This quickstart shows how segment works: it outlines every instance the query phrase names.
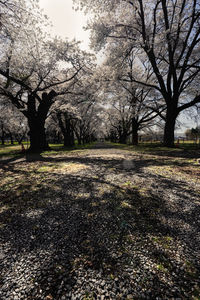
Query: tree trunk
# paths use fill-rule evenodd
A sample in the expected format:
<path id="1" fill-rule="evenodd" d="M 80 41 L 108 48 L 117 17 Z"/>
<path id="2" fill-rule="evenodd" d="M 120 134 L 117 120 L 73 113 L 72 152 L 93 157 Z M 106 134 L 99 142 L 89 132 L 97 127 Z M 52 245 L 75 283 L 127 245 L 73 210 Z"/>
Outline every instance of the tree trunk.
<path id="1" fill-rule="evenodd" d="M 1 136 L 1 144 L 4 145 L 5 145 L 5 141 L 4 136 Z"/>
<path id="2" fill-rule="evenodd" d="M 132 136 L 132 144 L 134 145 L 138 145 L 138 132 L 137 131 L 133 131 Z"/>
<path id="3" fill-rule="evenodd" d="M 174 147 L 174 135 L 176 119 L 178 114 L 177 115 L 176 111 L 172 111 L 172 109 L 168 109 L 166 115 L 166 121 L 164 131 L 164 146 L 169 147 Z"/>
<path id="4" fill-rule="evenodd" d="M 28 121 L 29 126 L 30 130 L 29 132 L 30 138 L 30 145 L 29 152 L 41 153 L 42 152 L 50 149 L 46 140 L 45 126 L 45 122 L 37 118 L 33 119 L 31 117 L 31 121 L 29 118 Z"/>
<path id="5" fill-rule="evenodd" d="M 128 135 L 122 134 L 119 138 L 119 143 L 124 144 L 126 144 L 127 136 Z"/>
<path id="6" fill-rule="evenodd" d="M 74 145 L 74 137 L 73 133 L 66 132 L 64 135 L 64 146 L 69 147 L 75 146 Z"/>
<path id="7" fill-rule="evenodd" d="M 81 145 L 81 137 L 80 139 L 77 135 L 78 145 Z"/>
<path id="8" fill-rule="evenodd" d="M 138 128 L 139 126 L 136 119 L 134 117 L 132 120 L 132 144 L 134 145 L 138 145 Z"/>
<path id="9" fill-rule="evenodd" d="M 48 145 L 46 138 L 45 127 L 45 123 L 49 109 L 53 103 L 53 99 L 56 95 L 55 91 L 52 90 L 51 92 L 42 94 L 42 99 L 38 106 L 38 108 L 36 104 L 36 98 L 34 94 L 32 94 L 28 95 L 27 111 L 23 113 L 27 118 L 30 131 L 29 130 L 30 140 L 30 147 L 28 151 L 31 152 L 40 153 L 46 150 L 49 150 L 50 148 Z"/>
<path id="10" fill-rule="evenodd" d="M 2 134 L 0 138 L 1 138 L 2 144 L 3 146 L 5 143 L 5 135 L 4 126 L 5 125 L 1 124 L 1 130 Z"/>
<path id="11" fill-rule="evenodd" d="M 12 133 L 9 133 L 11 145 L 13 145 L 14 144 L 13 137 Z"/>
<path id="12" fill-rule="evenodd" d="M 81 145 L 83 142 L 83 129 L 81 123 L 81 121 L 79 121 L 77 125 L 77 126 L 74 127 L 74 131 L 78 142 L 78 145 Z"/>
<path id="13" fill-rule="evenodd" d="M 24 134 L 21 138 L 16 138 L 19 145 L 21 145 L 24 138 Z"/>
<path id="14" fill-rule="evenodd" d="M 75 146 L 74 145 L 74 135 L 73 130 L 71 124 L 71 120 L 66 118 L 65 119 L 65 125 L 64 140 L 64 146 L 69 147 Z"/>

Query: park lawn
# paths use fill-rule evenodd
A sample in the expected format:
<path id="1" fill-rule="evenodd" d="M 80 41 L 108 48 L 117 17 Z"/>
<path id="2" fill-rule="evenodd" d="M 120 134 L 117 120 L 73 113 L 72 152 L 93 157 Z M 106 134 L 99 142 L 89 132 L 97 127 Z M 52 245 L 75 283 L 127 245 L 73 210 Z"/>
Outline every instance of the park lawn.
<path id="1" fill-rule="evenodd" d="M 172 152 L 180 152 L 184 150 L 192 150 L 196 151 L 200 150 L 200 144 L 198 144 L 193 141 L 184 141 L 186 142 L 179 141 L 181 142 L 177 145 L 176 141 L 175 143 L 175 147 L 173 148 L 166 147 L 161 144 L 162 143 L 156 142 L 139 142 L 139 144 L 137 146 L 129 144 L 124 144 L 109 142 L 105 142 L 107 143 L 121 149 L 125 149 L 130 150 L 141 152 L 159 152 L 157 153 L 164 151 L 169 153 Z"/>
<path id="2" fill-rule="evenodd" d="M 17 144 L 18 143 L 14 143 L 14 145 L 7 144 L 5 145 L 0 145 L 0 161 L 1 159 L 12 158 L 17 157 L 21 155 L 25 155 L 22 152 L 22 146 Z M 72 150 L 84 149 L 88 149 L 92 147 L 95 143 L 95 142 L 92 143 L 88 143 L 83 145 L 79 145 L 76 143 L 74 147 L 64 147 L 64 145 L 62 144 L 49 144 L 49 145 L 51 149 L 52 150 L 43 152 L 44 155 L 53 154 L 55 154 L 59 152 L 67 152 Z M 25 149 L 27 150 L 29 145 L 29 143 L 23 143 Z"/>
<path id="3" fill-rule="evenodd" d="M 5 146 L 0 146 L 0 158 L 6 158 L 12 157 L 14 164 L 7 164 L 5 163 L 0 171 L 1 178 L 0 185 L 0 192 L 6 192 L 5 207 L 2 201 L 3 211 L 7 206 L 7 209 L 14 207 L 17 209 L 23 209 L 23 205 L 39 206 L 44 204 L 42 200 L 36 202 L 32 200 L 36 197 L 38 198 L 38 193 L 43 193 L 43 189 L 51 185 L 52 189 L 56 188 L 54 185 L 54 174 L 64 174 L 72 172 L 78 172 L 88 167 L 83 163 L 78 163 L 70 162 L 70 155 L 81 153 L 83 153 L 93 147 L 95 143 L 72 147 L 70 148 L 66 148 L 61 144 L 57 145 L 52 143 L 50 146 L 53 150 L 44 152 L 35 160 L 26 162 L 25 154 L 21 154 L 21 145 Z M 200 184 L 200 163 L 197 157 L 200 157 L 200 150 L 196 150 L 182 151 L 182 149 L 174 149 L 157 146 L 139 145 L 138 147 L 111 143 L 106 143 L 107 145 L 111 145 L 118 149 L 122 149 L 128 152 L 137 154 L 138 160 L 139 161 L 145 160 L 144 170 L 145 169 L 152 174 L 161 176 L 164 178 L 172 179 L 177 179 L 196 184 Z M 53 162 L 47 160 L 52 157 L 59 157 L 61 161 Z M 65 156 L 68 156 L 68 161 L 64 163 Z M 19 162 L 22 158 L 22 163 L 17 163 L 17 159 Z M 145 186 L 143 186 L 142 190 L 145 190 Z"/>
<path id="4" fill-rule="evenodd" d="M 19 145 L 15 145 L 17 144 L 12 145 L 8 144 L 10 145 L 0 145 L 0 158 L 5 157 L 15 156 L 20 154 L 21 152 L 21 146 Z"/>

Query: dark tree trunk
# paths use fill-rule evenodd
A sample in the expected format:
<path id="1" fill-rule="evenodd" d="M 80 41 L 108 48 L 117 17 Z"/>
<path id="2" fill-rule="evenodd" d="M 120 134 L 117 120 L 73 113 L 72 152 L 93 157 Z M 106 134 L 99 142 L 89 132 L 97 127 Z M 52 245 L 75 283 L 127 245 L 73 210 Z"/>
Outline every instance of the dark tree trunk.
<path id="1" fill-rule="evenodd" d="M 138 132 L 137 131 L 133 131 L 132 136 L 132 144 L 134 145 L 138 145 Z"/>
<path id="2" fill-rule="evenodd" d="M 61 143 L 61 141 L 60 132 L 57 132 L 55 129 L 52 133 L 52 137 L 54 145 L 55 144 L 57 144 Z"/>
<path id="3" fill-rule="evenodd" d="M 13 145 L 14 144 L 13 137 L 12 133 L 9 133 L 11 145 Z"/>
<path id="4" fill-rule="evenodd" d="M 73 129 L 71 125 L 71 120 L 65 116 L 65 125 L 64 140 L 64 146 L 69 147 L 75 146 L 74 145 L 74 136 Z"/>
<path id="5" fill-rule="evenodd" d="M 46 138 L 45 127 L 45 122 L 50 108 L 53 103 L 53 99 L 56 95 L 55 91 L 52 90 L 51 92 L 42 94 L 42 98 L 38 106 L 38 108 L 36 104 L 36 95 L 32 94 L 31 93 L 28 97 L 27 110 L 24 114 L 27 118 L 30 131 L 29 130 L 30 140 L 30 147 L 28 151 L 31 152 L 40 153 L 43 151 L 51 149 L 48 145 Z"/>
<path id="6" fill-rule="evenodd" d="M 118 134 L 119 132 L 119 143 L 124 144 L 126 144 L 127 139 L 128 135 L 126 131 L 124 130 L 119 129 Z"/>
<path id="7" fill-rule="evenodd" d="M 64 139 L 64 146 L 69 147 L 70 147 L 74 146 L 75 142 L 74 144 L 74 137 L 73 132 L 65 132 Z"/>
<path id="8" fill-rule="evenodd" d="M 64 146 L 66 147 L 70 147 L 74 146 L 75 143 L 74 138 L 74 133 L 70 118 L 65 114 L 63 119 L 62 114 L 60 111 L 57 115 L 59 123 L 59 126 L 62 132 L 64 139 Z"/>
<path id="9" fill-rule="evenodd" d="M 29 134 L 30 138 L 30 145 L 29 152 L 33 152 L 40 153 L 43 151 L 49 150 L 50 149 L 47 142 L 46 138 L 45 127 L 45 122 L 41 120 L 38 120 L 38 118 L 32 119 L 32 117 L 30 121 L 28 118 L 29 129 L 30 128 Z"/>
<path id="10" fill-rule="evenodd" d="M 78 143 L 78 145 L 81 145 L 82 141 L 81 142 L 81 138 L 77 137 Z"/>
<path id="11" fill-rule="evenodd" d="M 170 108 L 169 110 L 168 108 L 166 115 L 166 119 L 164 131 L 164 146 L 169 147 L 174 147 L 174 135 L 176 119 L 178 115 L 176 109 Z"/>
<path id="12" fill-rule="evenodd" d="M 25 136 L 24 134 L 21 138 L 17 138 L 17 141 L 20 146 Z"/>
<path id="13" fill-rule="evenodd" d="M 81 124 L 81 121 L 79 121 L 77 125 L 74 129 L 75 133 L 78 143 L 78 145 L 81 145 L 83 142 L 83 128 Z"/>
<path id="14" fill-rule="evenodd" d="M 75 129 L 75 135 L 78 142 L 78 145 L 81 145 L 82 143 L 81 133 L 80 131 L 80 135 L 77 129 Z"/>
<path id="15" fill-rule="evenodd" d="M 1 138 L 1 142 L 3 146 L 5 143 L 5 135 L 4 126 L 2 123 L 1 128 L 2 134 L 0 138 Z"/>
<path id="16" fill-rule="evenodd" d="M 57 143 L 61 143 L 61 139 L 62 141 L 61 136 L 60 132 L 59 131 L 57 134 Z"/>
<path id="17" fill-rule="evenodd" d="M 125 127 L 123 125 L 119 124 L 118 131 L 119 139 L 119 143 L 123 144 L 127 144 L 126 143 L 127 140 L 128 134 Z"/>
<path id="18" fill-rule="evenodd" d="M 5 145 L 5 140 L 4 136 L 1 136 L 1 144 L 4 145 Z"/>
<path id="19" fill-rule="evenodd" d="M 126 144 L 127 136 L 123 134 L 119 137 L 119 143 L 124 144 Z"/>
<path id="20" fill-rule="evenodd" d="M 138 133 L 139 125 L 136 119 L 134 118 L 132 118 L 132 144 L 134 145 L 138 145 Z"/>

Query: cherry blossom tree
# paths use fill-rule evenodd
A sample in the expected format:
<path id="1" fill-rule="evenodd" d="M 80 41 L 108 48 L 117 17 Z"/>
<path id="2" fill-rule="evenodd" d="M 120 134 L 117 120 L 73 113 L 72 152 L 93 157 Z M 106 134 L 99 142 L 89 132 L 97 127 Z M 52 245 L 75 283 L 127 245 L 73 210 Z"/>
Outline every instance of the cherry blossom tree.
<path id="1" fill-rule="evenodd" d="M 97 102 L 90 98 L 87 90 L 87 94 L 83 94 L 83 89 L 80 93 L 75 93 L 57 101 L 53 108 L 52 114 L 55 122 L 56 122 L 60 129 L 64 138 L 64 146 L 70 147 L 75 145 L 75 136 L 79 145 L 89 142 L 97 135 L 97 129 L 100 122 L 100 118 L 99 114 L 101 110 Z"/>
<path id="2" fill-rule="evenodd" d="M 131 129 L 127 131 L 127 135 L 132 134 L 132 144 L 137 145 L 138 143 L 138 131 L 146 127 L 154 126 L 157 121 L 158 116 L 165 111 L 166 106 L 161 103 L 158 103 L 157 95 L 152 88 L 143 86 L 135 83 L 134 79 L 136 72 L 141 72 L 137 65 L 135 51 L 129 51 L 125 56 L 118 44 L 118 42 L 114 43 L 110 43 L 107 49 L 107 58 L 102 67 L 104 70 L 104 78 L 106 87 L 104 89 L 108 91 L 117 101 L 121 103 L 122 107 L 128 107 L 130 119 L 128 122 L 129 126 Z M 146 83 L 152 74 L 152 70 L 150 69 L 145 72 L 144 76 L 146 76 Z M 120 108 L 120 103 L 116 105 Z M 145 81 L 145 78 L 142 79 Z M 113 107 L 113 101 L 112 104 Z"/>
<path id="3" fill-rule="evenodd" d="M 125 144 L 127 141 L 128 136 L 131 134 L 131 126 L 132 116 L 131 109 L 129 103 L 121 99 L 116 100 L 116 97 L 112 102 L 112 107 L 108 108 L 106 112 L 108 116 L 108 122 L 110 126 L 109 134 L 114 134 L 115 131 L 115 135 L 117 138 L 119 143 Z"/>
<path id="4" fill-rule="evenodd" d="M 16 141 L 20 144 L 26 137 L 27 139 L 28 128 L 27 124 L 26 119 L 12 104 L 8 104 L 5 99 L 1 99 L 0 104 L 0 135 L 2 143 L 3 145 L 5 142 L 5 140 L 10 140 L 11 144 L 14 144 L 14 141 Z"/>
<path id="5" fill-rule="evenodd" d="M 79 144 L 84 143 L 84 137 L 87 131 L 86 128 L 86 121 L 90 112 L 90 107 L 93 106 L 96 100 L 96 93 L 98 89 L 98 85 L 96 81 L 95 72 L 96 66 L 94 62 L 95 60 L 95 56 L 89 53 L 83 52 L 78 59 L 79 62 L 82 61 L 82 67 L 81 71 L 77 74 L 76 79 L 76 83 L 73 87 L 73 91 L 60 97 L 56 103 L 52 107 L 52 115 L 55 122 L 56 122 L 60 129 L 64 138 L 64 146 L 73 146 L 75 141 L 75 136 L 77 139 Z M 87 123 L 88 124 L 92 122 Z"/>
<path id="6" fill-rule="evenodd" d="M 198 1 L 194 0 L 179 0 L 175 1 L 157 0 L 138 0 L 134 1 L 130 0 L 113 0 L 109 1 L 105 0 L 74 0 L 80 7 L 92 12 L 94 14 L 94 18 L 92 22 L 88 27 L 92 29 L 92 34 L 91 41 L 95 49 L 98 50 L 107 43 L 110 39 L 121 40 L 121 48 L 125 51 L 132 49 L 137 49 L 138 60 L 140 60 L 151 67 L 154 72 L 147 82 L 142 79 L 147 68 L 145 68 L 133 78 L 135 82 L 146 87 L 150 87 L 160 94 L 166 107 L 164 137 L 164 145 L 169 146 L 174 146 L 174 129 L 177 118 L 182 111 L 200 102 L 199 86 L 200 68 L 200 9 Z"/>
<path id="7" fill-rule="evenodd" d="M 28 121 L 30 140 L 30 151 L 40 152 L 48 148 L 45 131 L 45 122 L 51 107 L 58 95 L 65 95 L 73 92 L 74 85 L 77 83 L 77 74 L 84 69 L 84 54 L 81 53 L 78 43 L 74 41 L 73 42 L 63 41 L 57 38 L 50 40 L 45 36 L 38 26 L 39 18 L 29 12 L 29 7 L 23 1 L 23 11 L 18 12 L 21 14 L 20 24 L 13 14 L 13 25 L 7 26 L 7 22 L 5 25 L 6 30 L 0 30 L 4 38 L 4 48 L 1 49 L 1 54 L 0 58 L 1 62 L 0 73 L 1 77 L 0 92 L 1 95 L 8 98 L 24 115 Z M 18 27 L 17 31 L 14 29 Z"/>

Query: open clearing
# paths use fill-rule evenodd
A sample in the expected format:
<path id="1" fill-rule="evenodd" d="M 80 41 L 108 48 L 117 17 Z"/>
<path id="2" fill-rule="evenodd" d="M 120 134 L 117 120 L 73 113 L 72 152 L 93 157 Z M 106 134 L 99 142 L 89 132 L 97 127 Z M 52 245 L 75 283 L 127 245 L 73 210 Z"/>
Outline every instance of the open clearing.
<path id="1" fill-rule="evenodd" d="M 108 145 L 100 144 L 90 149 L 48 153 L 38 157 L 33 157 L 27 161 L 25 157 L 12 157 L 5 161 L 0 161 L 0 241 L 1 245 L 0 256 L 0 300 L 33 299 L 63 299 L 174 299 L 200 299 L 200 165 L 197 161 L 198 151 L 170 153 L 166 152 L 144 153 L 118 149 Z"/>

